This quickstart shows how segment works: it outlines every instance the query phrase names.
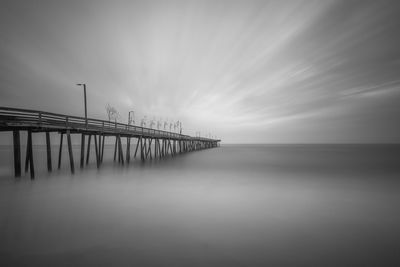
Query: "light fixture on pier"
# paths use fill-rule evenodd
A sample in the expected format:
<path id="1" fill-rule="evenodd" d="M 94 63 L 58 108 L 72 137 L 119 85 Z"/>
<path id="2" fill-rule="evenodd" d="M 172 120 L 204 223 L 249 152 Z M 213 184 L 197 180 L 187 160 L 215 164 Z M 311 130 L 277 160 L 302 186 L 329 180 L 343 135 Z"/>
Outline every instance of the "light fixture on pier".
<path id="1" fill-rule="evenodd" d="M 131 122 L 133 126 L 135 124 L 134 115 L 134 111 L 129 111 L 128 116 L 128 125 L 131 125 Z M 132 112 L 132 116 L 131 118 L 131 114 Z"/>
<path id="2" fill-rule="evenodd" d="M 79 83 L 75 85 L 79 86 L 83 86 L 84 92 L 84 102 L 85 116 L 85 120 L 86 128 L 88 123 L 87 116 L 87 104 L 86 89 L 86 84 L 84 83 Z"/>

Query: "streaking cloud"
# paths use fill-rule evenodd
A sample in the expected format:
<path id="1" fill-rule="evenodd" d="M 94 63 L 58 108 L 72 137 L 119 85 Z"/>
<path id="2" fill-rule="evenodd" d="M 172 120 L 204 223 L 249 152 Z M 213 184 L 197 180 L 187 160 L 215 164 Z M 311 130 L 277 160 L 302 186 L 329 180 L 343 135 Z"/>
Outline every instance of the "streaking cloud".
<path id="1" fill-rule="evenodd" d="M 109 103 L 119 108 L 123 120 L 127 120 L 128 111 L 135 110 L 138 120 L 144 116 L 183 121 L 183 130 L 193 135 L 196 131 L 211 132 L 229 142 L 400 142 L 400 127 L 397 121 L 400 113 L 400 40 L 398 36 L 400 5 L 395 1 L 149 1 L 47 1 L 31 2 L 8 1 L 0 11 L 0 67 L 1 105 L 38 109 L 82 115 L 81 90 L 73 85 L 77 82 L 88 83 L 89 116 L 105 118 L 104 106 Z"/>

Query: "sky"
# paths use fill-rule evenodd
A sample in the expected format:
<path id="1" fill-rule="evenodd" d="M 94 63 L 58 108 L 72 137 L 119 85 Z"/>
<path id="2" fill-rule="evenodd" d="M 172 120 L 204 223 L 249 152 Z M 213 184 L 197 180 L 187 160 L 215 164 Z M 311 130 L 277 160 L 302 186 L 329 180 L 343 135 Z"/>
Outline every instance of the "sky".
<path id="1" fill-rule="evenodd" d="M 400 3 L 396 1 L 138 1 L 2 1 L 0 11 L 0 106 L 34 109 L 58 113 L 84 116 L 83 91 L 75 83 L 87 83 L 88 117 L 107 119 L 105 107 L 108 103 L 120 112 L 120 122 L 127 122 L 129 111 L 134 110 L 137 123 L 145 116 L 149 119 L 182 121 L 184 134 L 194 135 L 198 131 L 204 136 L 210 134 L 219 138 L 225 143 L 387 143 L 400 142 Z"/>

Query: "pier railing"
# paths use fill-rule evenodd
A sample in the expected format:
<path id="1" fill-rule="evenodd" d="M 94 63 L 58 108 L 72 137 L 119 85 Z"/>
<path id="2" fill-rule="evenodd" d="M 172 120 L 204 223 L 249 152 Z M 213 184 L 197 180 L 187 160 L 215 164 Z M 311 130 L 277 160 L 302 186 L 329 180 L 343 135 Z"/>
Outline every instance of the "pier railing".
<path id="1" fill-rule="evenodd" d="M 132 125 L 104 120 L 74 116 L 34 110 L 12 108 L 6 107 L 0 107 L 0 130 L 8 130 L 11 128 L 29 128 L 35 130 L 35 128 L 39 130 L 46 129 L 50 131 L 65 130 L 71 130 L 81 132 L 100 132 L 104 134 L 119 134 L 124 135 L 163 138 L 182 140 L 211 141 L 216 141 L 218 140 L 201 137 L 193 137 L 173 132 Z"/>
<path id="2" fill-rule="evenodd" d="M 91 143 L 93 137 L 95 150 L 97 168 L 99 168 L 103 160 L 105 137 L 108 136 L 115 137 L 114 154 L 114 160 L 115 162 L 118 154 L 118 163 L 124 164 L 124 157 L 123 146 L 121 140 L 122 137 L 126 138 L 126 154 L 125 158 L 128 164 L 131 157 L 131 138 L 137 138 L 136 147 L 133 157 L 136 158 L 138 150 L 142 161 L 154 158 L 161 158 L 169 155 L 173 156 L 179 153 L 188 152 L 203 149 L 217 147 L 220 140 L 184 135 L 169 131 L 167 131 L 108 121 L 34 110 L 0 107 L 0 131 L 11 131 L 13 135 L 14 167 L 15 177 L 21 177 L 21 154 L 20 131 L 27 131 L 27 137 L 25 161 L 25 172 L 30 171 L 31 179 L 35 178 L 32 138 L 32 133 L 39 133 L 44 132 L 46 136 L 47 160 L 48 172 L 52 171 L 51 141 L 50 132 L 56 132 L 60 133 L 60 141 L 58 157 L 58 169 L 61 165 L 61 161 L 63 144 L 63 136 L 66 134 L 71 172 L 75 173 L 71 136 L 71 134 L 81 134 L 81 142 L 80 165 L 83 169 L 85 160 L 85 140 L 88 140 L 86 152 L 86 166 L 89 161 Z"/>

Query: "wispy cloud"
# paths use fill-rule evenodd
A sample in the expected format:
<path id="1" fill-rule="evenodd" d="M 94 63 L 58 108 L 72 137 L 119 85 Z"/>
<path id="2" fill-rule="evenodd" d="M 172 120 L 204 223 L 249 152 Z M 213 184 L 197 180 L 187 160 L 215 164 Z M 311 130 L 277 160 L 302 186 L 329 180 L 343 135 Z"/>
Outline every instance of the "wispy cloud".
<path id="1" fill-rule="evenodd" d="M 91 2 L 47 1 L 31 2 L 7 1 L 0 12 L 0 73 L 1 97 L 0 104 L 81 114 L 81 90 L 73 85 L 78 81 L 88 83 L 89 115 L 104 118 L 104 107 L 107 102 L 117 106 L 125 120 L 129 110 L 135 109 L 137 117 L 143 116 L 183 120 L 187 133 L 204 129 L 223 136 L 225 140 L 264 141 L 340 140 L 352 140 L 354 122 L 359 125 L 361 139 L 368 141 L 393 141 L 375 132 L 372 136 L 365 129 L 381 123 L 381 117 L 394 117 L 399 115 L 400 40 L 398 36 L 400 4 L 390 1 L 142 1 L 95 1 Z M 400 128 L 388 122 L 387 128 L 400 133 Z M 301 135 L 288 134 L 288 129 L 296 129 Z M 273 131 L 277 137 L 269 138 L 268 131 Z M 251 133 L 245 131 L 246 126 L 251 128 Z M 378 115 L 370 113 L 371 107 Z"/>

